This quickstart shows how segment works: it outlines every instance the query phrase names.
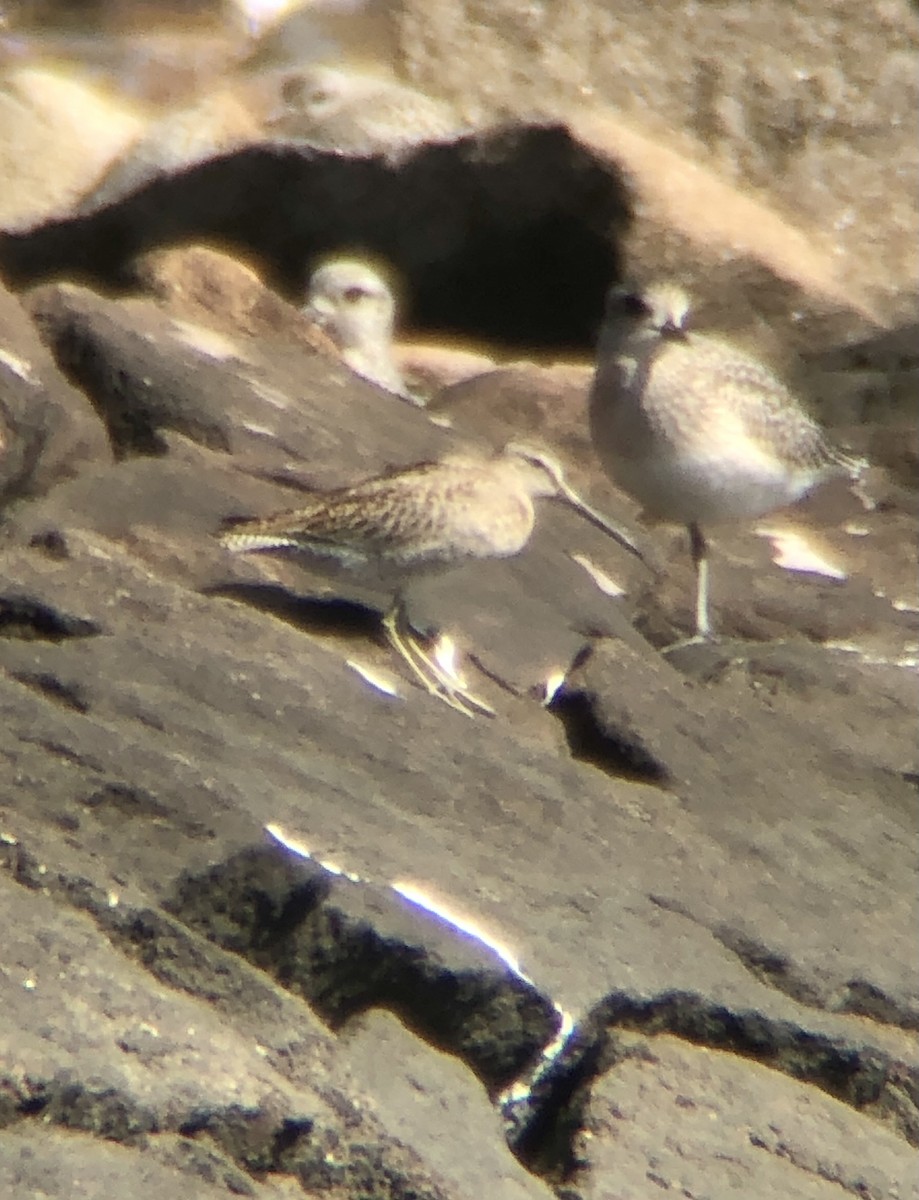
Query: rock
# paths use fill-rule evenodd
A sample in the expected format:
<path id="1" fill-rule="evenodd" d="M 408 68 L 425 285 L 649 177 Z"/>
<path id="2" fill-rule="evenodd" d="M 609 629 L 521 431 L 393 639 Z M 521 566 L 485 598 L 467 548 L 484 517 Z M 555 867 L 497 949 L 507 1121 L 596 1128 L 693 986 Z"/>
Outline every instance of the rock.
<path id="1" fill-rule="evenodd" d="M 258 123 L 246 105 L 230 89 L 217 89 L 190 107 L 166 113 L 155 119 L 138 139 L 123 149 L 119 156 L 81 198 L 75 209 L 76 217 L 90 215 L 113 204 L 160 177 L 180 172 L 255 140 Z"/>
<path id="2" fill-rule="evenodd" d="M 548 1186 L 529 1175 L 505 1146 L 499 1118 L 478 1081 L 461 1063 L 420 1044 L 389 1013 L 375 1012 L 348 1023 L 340 1031 L 340 1062 L 368 1085 L 368 1098 L 388 1131 L 397 1139 L 419 1144 L 419 1135 L 424 1138 L 425 1157 L 467 1195 L 498 1194 L 511 1200 L 540 1196 L 547 1200 L 554 1194 Z"/>
<path id="3" fill-rule="evenodd" d="M 231 358 L 204 354 L 157 301 L 111 300 L 72 286 L 37 292 L 30 302 L 61 362 L 83 363 L 83 381 L 114 431 L 128 414 L 158 442 L 152 458 L 133 437 L 118 437 L 121 462 L 96 465 L 6 514 L 0 599 L 0 749 L 11 775 L 0 829 L 14 939 L 6 954 L 9 1031 L 0 1062 L 12 1108 L 5 1138 L 27 1138 L 34 1118 L 79 1132 L 81 1171 L 168 1174 L 256 1195 L 272 1180 L 343 1195 L 540 1193 L 577 1129 L 560 1099 L 613 1039 L 635 1029 L 699 1046 L 699 1089 L 722 1101 L 720 1062 L 780 1102 L 788 1087 L 822 1113 L 833 1094 L 855 1145 L 890 1127 L 877 1177 L 893 1188 L 907 1144 L 919 1138 L 914 1105 L 917 1012 L 909 905 L 893 898 L 913 894 L 914 683 L 902 668 L 807 644 L 725 646 L 725 658 L 668 665 L 628 625 L 629 606 L 603 596 L 567 556 L 578 548 L 600 563 L 611 547 L 545 504 L 532 546 L 519 559 L 448 577 L 412 601 L 414 622 L 461 630 L 476 659 L 466 667 L 500 716 L 473 724 L 400 677 L 364 609 L 347 608 L 308 572 L 251 562 L 238 574 L 210 534 L 230 511 L 268 511 L 296 495 L 272 478 L 287 464 L 323 483 L 447 449 L 455 437 L 285 336 L 237 332 Z M 412 1120 L 407 1098 L 417 1083 L 457 1112 L 474 1100 L 480 1151 L 470 1160 L 464 1120 Z M 527 1176 L 509 1161 L 466 1068 L 506 1102 Z M 580 662 L 548 711 L 528 691 L 577 656 Z M 582 1187 L 608 1188 L 609 1170 L 600 1149 Z M 375 690 L 348 662 L 394 681 L 396 697 Z M 858 591 L 859 621 L 891 622 L 890 606 L 872 609 Z M 106 1167 L 98 1156 L 99 1130 L 123 1152 Z M 720 1143 L 695 1139 L 695 1163 L 721 1152 Z M 372 1047 L 398 1062 L 379 1083 Z M 242 430 L 272 413 L 274 439 Z M 799 1173 L 817 1152 L 802 1132 Z M 877 510 L 880 531 L 908 516 Z M 411 1034 L 371 1014 L 391 1009 Z M 746 1098 L 730 1110 L 739 1123 L 753 1107 Z M 459 1075 L 428 1046 L 465 1063 Z"/>
<path id="4" fill-rule="evenodd" d="M 131 266 L 132 281 L 178 319 L 210 326 L 230 336 L 246 334 L 255 339 L 280 335 L 293 341 L 303 340 L 307 346 L 326 350 L 330 355 L 335 353 L 334 345 L 302 319 L 297 308 L 286 302 L 263 282 L 251 265 L 207 246 L 189 245 L 168 247 L 141 255 Z"/>
<path id="5" fill-rule="evenodd" d="M 33 228 L 66 212 L 91 182 L 136 136 L 142 127 L 142 117 L 124 104 L 59 71 L 23 66 L 7 71 L 4 90 L 0 91 L 0 162 L 6 182 L 0 202 L 0 228 L 5 232 Z"/>
<path id="6" fill-rule="evenodd" d="M 868 1132 L 847 1105 L 788 1078 L 776 1079 L 768 1068 L 739 1060 L 730 1053 L 689 1045 L 679 1038 L 616 1033 L 610 1044 L 610 1067 L 584 1088 L 579 1098 L 579 1126 L 572 1143 L 572 1180 L 585 1200 L 608 1196 L 608 1179 L 616 1177 L 618 1194 L 625 1198 L 647 1196 L 650 1183 L 661 1189 L 726 1195 L 738 1190 L 750 1190 L 761 1196 L 823 1199 L 839 1188 L 877 1200 L 892 1193 L 905 1198 L 916 1195 L 912 1156 L 895 1136 L 882 1128 Z"/>
<path id="7" fill-rule="evenodd" d="M 337 363 L 314 375 L 325 382 L 319 390 L 304 388 L 300 371 L 318 355 L 303 318 L 255 284 L 251 301 L 241 289 L 233 297 L 227 289 L 227 308 L 185 296 L 179 308 L 184 317 L 149 300 L 112 301 L 72 285 L 55 285 L 31 294 L 30 307 L 63 368 L 83 384 L 106 419 L 113 442 L 122 454 L 163 452 L 162 430 L 173 430 L 214 449 L 238 453 L 242 461 L 251 450 L 263 471 L 291 468 L 326 457 L 320 448 L 324 439 L 340 440 L 349 426 L 368 454 L 387 452 L 362 436 L 361 400 L 356 405 L 344 383 L 352 373 Z M 361 382 L 355 395 L 364 397 L 363 404 L 408 407 L 381 389 Z M 399 433 L 410 419 L 394 414 L 390 449 L 400 450 Z M 235 311 L 246 311 L 250 333 L 234 321 Z M 414 428 L 435 436 L 428 422 L 418 416 Z M 284 320 L 295 336 L 285 337 Z"/>
<path id="8" fill-rule="evenodd" d="M 24 496 L 41 494 L 57 483 L 73 477 L 91 463 L 111 462 L 111 452 L 104 425 L 86 398 L 64 380 L 17 300 L 0 286 L 0 473 L 0 500 L 6 502 Z"/>
<path id="9" fill-rule="evenodd" d="M 673 0 L 661 8 L 616 8 L 583 0 L 558 11 L 534 7 L 524 16 L 513 2 L 492 5 L 486 21 L 467 0 L 401 0 L 392 14 L 398 59 L 411 82 L 486 118 L 493 113 L 563 118 L 592 110 L 630 151 L 621 160 L 625 169 L 645 160 L 639 190 L 655 209 L 668 206 L 674 229 L 707 225 L 709 233 L 683 249 L 681 266 L 717 265 L 726 230 L 741 231 L 741 213 L 755 194 L 777 215 L 763 212 L 753 229 L 762 227 L 765 255 L 775 254 L 778 213 L 792 214 L 799 233 L 787 228 L 782 253 L 788 278 L 817 261 L 857 303 L 868 299 L 890 324 L 904 316 L 914 289 L 909 252 L 917 237 L 917 205 L 909 182 L 917 160 L 908 114 L 915 108 L 917 23 L 908 3 L 843 4 L 830 10 L 818 3 L 777 10 L 770 3 L 730 4 L 702 10 L 687 0 Z M 725 225 L 713 220 L 698 181 L 711 170 L 736 194 L 726 205 Z M 633 239 L 633 252 L 644 267 L 660 267 L 659 225 L 653 215 Z M 466 53 L 454 53 L 460 39 Z"/>
<path id="10" fill-rule="evenodd" d="M 412 390 L 429 399 L 434 397 L 444 389 L 495 370 L 495 360 L 479 351 L 461 347 L 450 343 L 423 342 L 401 339 L 394 347 L 396 361 L 409 382 Z"/>
<path id="11" fill-rule="evenodd" d="M 419 147 L 397 161 L 305 147 L 251 146 L 152 181 L 92 216 L 3 236 L 0 261 L 14 287 L 44 281 L 19 303 L 0 293 L 4 513 L 0 536 L 0 890 L 5 921 L 0 1036 L 0 1190 L 12 1195 L 226 1195 L 443 1200 L 550 1194 L 587 1198 L 661 1190 L 905 1196 L 919 1131 L 919 995 L 915 973 L 917 538 L 915 446 L 900 435 L 914 370 L 902 267 L 878 282 L 907 225 L 899 182 L 872 164 L 890 210 L 873 230 L 841 228 L 817 250 L 786 218 L 810 166 L 844 166 L 820 191 L 829 223 L 867 165 L 864 120 L 880 122 L 872 146 L 897 148 L 901 43 L 890 12 L 720 9 L 687 26 L 679 4 L 653 17 L 586 6 L 488 17 L 444 0 L 423 12 L 403 3 L 382 16 L 415 86 L 448 104 L 470 69 L 496 89 L 485 117 L 526 102 L 539 122 Z M 749 326 L 751 336 L 851 383 L 838 412 L 859 451 L 880 450 L 857 490 L 828 488 L 792 514 L 714 533 L 713 571 L 723 642 L 669 648 L 691 623 L 691 569 L 679 532 L 649 527 L 600 474 L 585 444 L 584 367 L 544 362 L 585 352 L 608 280 L 632 269 L 691 265 L 706 282 L 703 315 Z M 289 561 L 231 559 L 213 536 L 224 518 L 296 506 L 304 488 L 337 485 L 465 447 L 515 438 L 547 440 L 594 503 L 637 530 L 660 566 L 653 574 L 568 513 L 540 501 L 535 536 L 521 555 L 423 581 L 408 596 L 412 626 L 454 634 L 464 674 L 497 714 L 471 721 L 416 686 L 379 636 L 381 596 L 349 590 Z M 349 243 L 387 256 L 409 281 L 416 331 L 462 330 L 532 357 L 447 389 L 431 415 L 385 395 L 324 354 L 294 306 L 313 256 Z M 581 125 L 594 71 L 634 98 L 593 145 Z M 817 82 L 801 101 L 811 141 L 769 135 L 794 129 L 791 79 L 801 60 Z M 821 37 L 845 27 L 872 52 L 829 69 Z M 856 110 L 869 77 L 877 81 L 870 117 Z M 717 202 L 730 217 L 720 230 L 702 209 Z M 675 178 L 693 203 L 681 217 Z"/>
<path id="12" fill-rule="evenodd" d="M 183 1137 L 175 1137 L 179 1156 L 189 1164 L 185 1171 L 159 1160 L 155 1153 L 143 1152 L 111 1141 L 82 1136 L 79 1132 L 46 1129 L 15 1129 L 1 1133 L 0 1183 L 9 1197 L 41 1196 L 88 1200 L 99 1195 L 102 1188 L 110 1195 L 129 1195 L 139 1186 L 150 1200 L 170 1200 L 191 1186 L 201 1200 L 216 1200 L 230 1191 L 243 1196 L 257 1194 L 242 1172 L 220 1156 L 197 1153 L 195 1144 Z M 171 1135 L 165 1134 L 156 1140 L 161 1145 L 168 1143 Z"/>
<path id="13" fill-rule="evenodd" d="M 129 1189 L 148 1182 L 156 1196 L 193 1188 L 196 1195 L 275 1195 L 261 1180 L 269 1172 L 293 1177 L 303 1189 L 340 1189 L 340 1195 L 366 1182 L 368 1157 L 398 1185 L 432 1197 L 448 1194 L 435 1172 L 384 1132 L 363 1106 L 359 1082 L 348 1097 L 329 1081 L 332 1038 L 299 1003 L 260 982 L 252 972 L 203 943 L 196 945 L 153 913 L 121 912 L 116 894 L 98 898 L 100 922 L 82 911 L 56 920 L 53 900 L 6 880 L 4 903 L 17 928 L 8 945 L 3 1048 L 5 1105 L 3 1172 L 15 1197 L 38 1185 L 49 1195 L 91 1195 L 104 1178 Z M 208 1001 L 176 991 L 166 980 L 182 970 L 181 960 L 211 992 Z M 41 1115 L 45 1140 L 38 1156 L 26 1114 Z M 166 953 L 162 969 L 156 965 L 155 936 Z"/>
<path id="14" fill-rule="evenodd" d="M 547 366 L 531 363 L 516 363 L 474 376 L 442 389 L 428 406 L 428 411 L 448 417 L 455 428 L 468 431 L 477 430 L 499 444 L 515 439 L 530 439 L 554 447 L 571 466 L 579 483 L 588 478 L 596 485 L 602 482 L 602 473 L 595 467 L 586 421 L 587 394 L 593 374 L 593 365 L 560 364 Z"/>

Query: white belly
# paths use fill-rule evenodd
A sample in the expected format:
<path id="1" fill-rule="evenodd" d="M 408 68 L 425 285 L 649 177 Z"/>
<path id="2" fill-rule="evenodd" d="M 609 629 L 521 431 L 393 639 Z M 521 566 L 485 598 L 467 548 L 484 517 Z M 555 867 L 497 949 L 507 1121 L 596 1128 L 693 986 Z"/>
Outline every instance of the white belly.
<path id="1" fill-rule="evenodd" d="M 790 469 L 768 455 L 752 454 L 736 459 L 677 456 L 657 454 L 643 459 L 606 455 L 604 464 L 615 482 L 638 501 L 652 515 L 661 519 L 682 523 L 696 522 L 703 525 L 725 521 L 755 518 L 795 502 L 817 482 L 814 473 Z"/>

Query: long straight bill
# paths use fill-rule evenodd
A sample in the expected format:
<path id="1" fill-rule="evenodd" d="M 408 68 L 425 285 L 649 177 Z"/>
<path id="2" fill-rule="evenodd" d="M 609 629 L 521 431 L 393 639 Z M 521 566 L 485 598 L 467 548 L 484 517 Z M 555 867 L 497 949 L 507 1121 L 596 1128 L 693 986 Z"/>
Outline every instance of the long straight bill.
<path id="1" fill-rule="evenodd" d="M 648 569 L 653 571 L 653 566 L 633 539 L 618 526 L 587 503 L 563 481 L 559 480 L 559 496 L 593 525 L 611 537 L 640 560 Z"/>

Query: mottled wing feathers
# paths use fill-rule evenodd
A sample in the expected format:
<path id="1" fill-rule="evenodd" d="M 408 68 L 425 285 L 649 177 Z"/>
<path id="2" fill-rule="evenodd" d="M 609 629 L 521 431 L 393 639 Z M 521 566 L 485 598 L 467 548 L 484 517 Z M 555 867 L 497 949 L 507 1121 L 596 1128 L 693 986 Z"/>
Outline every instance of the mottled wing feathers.
<path id="1" fill-rule="evenodd" d="M 651 367 L 645 402 L 653 418 L 655 409 L 661 417 L 671 410 L 666 402 L 675 390 L 691 396 L 693 403 L 687 407 L 681 406 L 685 420 L 690 416 L 711 434 L 720 421 L 733 428 L 741 427 L 743 434 L 766 451 L 795 466 L 816 471 L 837 468 L 855 473 L 862 464 L 833 447 L 816 421 L 810 417 L 790 390 L 763 364 L 715 338 L 695 336 L 687 340 L 663 343 Z"/>
<path id="2" fill-rule="evenodd" d="M 513 553 L 524 543 L 532 528 L 532 506 L 527 499 L 505 494 L 495 496 L 489 472 L 470 470 L 468 465 L 425 464 L 347 488 L 311 496 L 301 508 L 232 526 L 220 536 L 225 547 L 236 551 L 286 549 L 336 559 L 342 563 L 376 560 L 405 565 L 456 561 L 461 558 Z M 487 489 L 497 509 L 486 532 L 482 526 L 483 489 Z"/>

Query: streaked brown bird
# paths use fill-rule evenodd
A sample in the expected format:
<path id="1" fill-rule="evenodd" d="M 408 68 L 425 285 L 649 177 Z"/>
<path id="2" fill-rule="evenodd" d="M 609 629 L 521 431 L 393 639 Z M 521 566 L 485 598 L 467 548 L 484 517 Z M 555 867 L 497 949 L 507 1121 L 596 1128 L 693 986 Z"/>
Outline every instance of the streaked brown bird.
<path id="1" fill-rule="evenodd" d="M 382 621 L 388 640 L 428 690 L 462 712 L 492 711 L 439 666 L 410 632 L 403 596 L 406 586 L 418 576 L 451 570 L 473 560 L 510 557 L 525 548 L 535 525 L 535 499 L 550 498 L 565 503 L 639 558 L 644 556 L 629 536 L 583 501 L 566 483 L 560 465 L 543 451 L 512 443 L 494 456 L 455 455 L 380 476 L 347 487 L 311 494 L 306 504 L 295 510 L 235 524 L 219 533 L 221 543 L 232 552 L 284 552 L 333 578 L 392 593 L 393 601 Z"/>

